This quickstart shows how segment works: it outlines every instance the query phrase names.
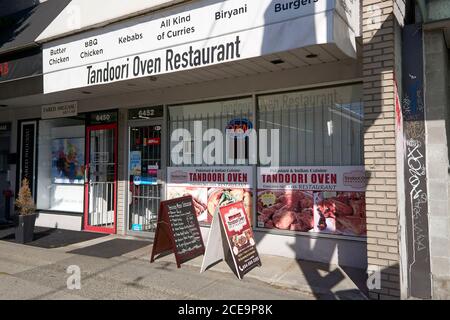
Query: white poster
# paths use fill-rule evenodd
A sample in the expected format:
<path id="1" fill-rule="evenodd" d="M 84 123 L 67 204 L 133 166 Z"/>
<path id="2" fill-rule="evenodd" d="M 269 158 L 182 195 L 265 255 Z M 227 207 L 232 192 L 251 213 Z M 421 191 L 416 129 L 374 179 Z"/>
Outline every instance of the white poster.
<path id="1" fill-rule="evenodd" d="M 51 199 L 50 210 L 64 211 L 73 212 L 83 212 L 84 200 L 84 185 L 68 185 L 58 184 L 56 185 L 52 185 L 51 194 Z"/>
<path id="2" fill-rule="evenodd" d="M 249 220 L 252 221 L 253 181 L 253 169 L 249 166 L 240 166 L 236 167 L 228 166 L 215 166 L 213 167 L 169 167 L 167 170 L 167 199 L 171 199 L 189 195 L 193 197 L 194 208 L 199 222 L 210 224 L 212 220 L 215 210 L 219 207 L 234 202 L 243 201 L 246 211 L 249 216 Z"/>
<path id="3" fill-rule="evenodd" d="M 366 236 L 366 203 L 365 196 L 366 180 L 364 166 L 314 166 L 310 167 L 258 167 L 258 189 L 256 197 L 257 205 L 257 226 L 261 228 L 285 230 L 293 232 L 311 232 L 358 236 Z"/>
<path id="4" fill-rule="evenodd" d="M 366 185 L 366 179 L 364 166 L 325 166 L 293 167 L 258 167 L 258 189 L 286 189 L 310 191 L 345 191 L 364 192 Z"/>
<path id="5" fill-rule="evenodd" d="M 359 32 L 359 4 L 357 0 L 305 0 L 285 1 L 262 0 L 254 1 L 230 0 L 223 1 L 211 0 L 200 0 L 192 3 L 130 20 L 45 44 L 43 51 L 44 93 L 55 92 L 75 88 L 191 69 L 231 61 L 240 60 L 317 44 L 333 43 L 349 57 L 355 57 L 355 37 Z"/>

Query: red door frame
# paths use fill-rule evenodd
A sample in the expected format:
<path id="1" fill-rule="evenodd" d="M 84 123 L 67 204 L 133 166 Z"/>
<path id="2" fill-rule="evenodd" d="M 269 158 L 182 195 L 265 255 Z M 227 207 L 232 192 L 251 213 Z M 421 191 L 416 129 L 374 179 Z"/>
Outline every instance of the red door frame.
<path id="1" fill-rule="evenodd" d="M 86 161 L 85 196 L 84 219 L 84 230 L 102 233 L 115 234 L 117 233 L 117 170 L 118 162 L 117 164 L 118 156 L 118 127 L 116 122 L 111 124 L 107 124 L 93 125 L 87 126 L 86 130 Z M 90 135 L 91 131 L 103 130 L 107 130 L 111 128 L 114 132 L 114 160 L 115 164 L 114 169 L 114 176 L 113 199 L 113 203 L 114 211 L 113 215 L 114 219 L 114 225 L 112 228 L 98 227 L 88 225 L 89 203 L 89 186 L 90 176 L 89 172 L 90 168 Z"/>

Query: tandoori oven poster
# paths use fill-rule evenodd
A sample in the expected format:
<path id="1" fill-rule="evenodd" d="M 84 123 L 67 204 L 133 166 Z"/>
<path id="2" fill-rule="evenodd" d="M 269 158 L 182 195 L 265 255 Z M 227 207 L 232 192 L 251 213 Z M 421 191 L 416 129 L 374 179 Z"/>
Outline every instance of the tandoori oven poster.
<path id="1" fill-rule="evenodd" d="M 356 236 L 366 236 L 365 190 L 366 182 L 364 166 L 323 167 L 262 167 L 258 168 L 257 217 L 257 226 L 263 228 L 308 232 L 315 232 Z"/>
<path id="2" fill-rule="evenodd" d="M 167 198 L 171 199 L 188 195 L 192 195 L 194 207 L 199 223 L 210 224 L 216 208 L 227 205 L 231 203 L 242 201 L 245 207 L 246 212 L 250 221 L 252 221 L 253 185 L 253 175 L 252 167 L 248 166 L 237 167 L 217 166 L 213 167 L 168 167 Z"/>

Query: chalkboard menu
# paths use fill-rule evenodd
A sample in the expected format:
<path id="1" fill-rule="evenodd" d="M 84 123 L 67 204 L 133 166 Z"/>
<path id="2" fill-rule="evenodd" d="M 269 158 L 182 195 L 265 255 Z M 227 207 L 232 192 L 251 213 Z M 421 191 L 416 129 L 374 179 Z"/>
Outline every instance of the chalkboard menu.
<path id="1" fill-rule="evenodd" d="M 200 255 L 203 255 L 205 250 L 201 233 L 196 215 L 193 208 L 193 201 L 191 196 L 182 197 L 161 202 L 158 217 L 158 222 L 156 230 L 154 243 L 151 256 L 151 262 L 155 261 L 155 255 L 159 254 L 168 251 L 174 252 L 178 268 L 184 262 Z"/>

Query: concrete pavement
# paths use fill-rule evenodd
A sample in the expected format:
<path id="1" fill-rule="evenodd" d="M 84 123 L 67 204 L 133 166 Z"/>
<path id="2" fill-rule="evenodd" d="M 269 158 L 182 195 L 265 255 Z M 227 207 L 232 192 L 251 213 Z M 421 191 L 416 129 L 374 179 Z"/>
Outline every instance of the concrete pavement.
<path id="1" fill-rule="evenodd" d="M 260 299 L 264 300 L 287 299 L 366 299 L 355 284 L 362 281 L 362 273 L 352 277 L 340 267 L 272 256 L 261 256 L 263 267 L 253 269 L 243 280 L 238 280 L 223 261 L 203 273 L 199 273 L 202 257 L 197 258 L 183 264 L 181 269 L 177 269 L 173 255 L 165 256 L 150 265 L 149 260 L 151 244 L 119 256 L 107 259 L 70 253 L 74 249 L 83 248 L 122 237 L 112 235 L 59 248 L 47 249 L 17 244 L 12 242 L 0 241 L 0 299 Z M 67 290 L 66 280 L 70 275 L 66 272 L 69 265 L 78 265 L 81 271 L 81 290 Z"/>

